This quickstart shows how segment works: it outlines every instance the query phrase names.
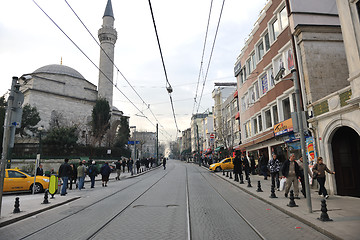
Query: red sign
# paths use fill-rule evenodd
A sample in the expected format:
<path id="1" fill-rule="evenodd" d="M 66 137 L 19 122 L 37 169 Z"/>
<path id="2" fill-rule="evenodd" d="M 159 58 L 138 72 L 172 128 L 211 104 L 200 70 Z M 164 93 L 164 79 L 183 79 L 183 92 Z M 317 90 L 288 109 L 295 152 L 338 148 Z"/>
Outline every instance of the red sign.
<path id="1" fill-rule="evenodd" d="M 210 139 L 214 139 L 215 135 L 214 137 L 214 134 L 210 134 Z"/>

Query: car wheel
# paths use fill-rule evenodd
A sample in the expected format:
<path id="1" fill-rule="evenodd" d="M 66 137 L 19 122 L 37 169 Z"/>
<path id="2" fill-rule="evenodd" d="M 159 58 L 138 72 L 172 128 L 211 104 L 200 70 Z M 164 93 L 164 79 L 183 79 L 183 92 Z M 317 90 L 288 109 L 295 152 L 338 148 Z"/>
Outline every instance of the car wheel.
<path id="1" fill-rule="evenodd" d="M 220 172 L 222 170 L 220 166 L 219 166 L 217 167 L 216 167 L 215 171 L 218 172 Z"/>
<path id="2" fill-rule="evenodd" d="M 35 183 L 35 186 L 34 193 L 39 193 L 43 191 L 43 186 L 39 183 Z M 33 183 L 30 188 L 31 193 L 33 190 Z"/>

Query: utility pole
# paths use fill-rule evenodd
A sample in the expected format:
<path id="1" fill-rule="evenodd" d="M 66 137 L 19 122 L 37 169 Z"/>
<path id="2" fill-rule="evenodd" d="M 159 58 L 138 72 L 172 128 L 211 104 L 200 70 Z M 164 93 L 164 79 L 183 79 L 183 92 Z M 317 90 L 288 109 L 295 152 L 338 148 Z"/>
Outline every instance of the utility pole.
<path id="1" fill-rule="evenodd" d="M 156 165 L 158 166 L 159 164 L 159 146 L 158 141 L 159 143 L 158 136 L 158 124 L 156 124 L 156 149 L 157 163 Z"/>
<path id="2" fill-rule="evenodd" d="M 297 114 L 299 128 L 300 138 L 301 147 L 303 162 L 303 166 L 304 176 L 305 186 L 306 196 L 308 208 L 309 213 L 312 213 L 312 209 L 311 196 L 309 181 L 308 172 L 308 165 L 309 167 L 308 160 L 306 154 L 306 147 L 304 133 L 303 118 L 301 106 L 300 101 L 300 89 L 297 76 L 297 72 L 294 68 L 291 72 L 292 72 L 292 76 L 294 84 L 294 88 L 296 100 Z"/>
<path id="3" fill-rule="evenodd" d="M 199 144 L 200 146 L 199 141 L 199 136 L 198 125 L 196 125 L 196 129 L 197 139 L 197 148 L 198 152 L 197 150 L 198 154 L 197 153 L 198 157 L 198 162 L 199 166 L 201 166 L 200 157 L 200 148 Z"/>
<path id="4" fill-rule="evenodd" d="M 2 148 L 3 148 L 2 152 L 1 165 L 0 188 L 0 218 L 1 216 L 2 196 L 3 192 L 3 188 L 5 173 L 5 164 L 7 164 L 7 160 L 9 157 L 10 148 L 12 148 L 14 144 L 14 140 L 16 127 L 20 127 L 22 114 L 22 109 L 21 107 L 24 100 L 24 96 L 19 90 L 20 85 L 18 83 L 18 77 L 13 77 L 12 82 L 10 93 L 7 103 L 4 125 L 3 143 Z"/>

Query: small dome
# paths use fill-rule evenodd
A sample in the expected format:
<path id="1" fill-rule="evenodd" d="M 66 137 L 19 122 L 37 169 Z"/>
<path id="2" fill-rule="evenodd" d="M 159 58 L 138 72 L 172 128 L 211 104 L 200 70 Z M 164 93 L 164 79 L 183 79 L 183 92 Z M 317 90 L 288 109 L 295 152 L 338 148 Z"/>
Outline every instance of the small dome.
<path id="1" fill-rule="evenodd" d="M 59 74 L 71 76 L 76 78 L 85 79 L 78 71 L 70 67 L 64 65 L 54 64 L 50 64 L 52 65 L 47 65 L 40 68 L 34 71 L 33 73 L 42 73 Z"/>

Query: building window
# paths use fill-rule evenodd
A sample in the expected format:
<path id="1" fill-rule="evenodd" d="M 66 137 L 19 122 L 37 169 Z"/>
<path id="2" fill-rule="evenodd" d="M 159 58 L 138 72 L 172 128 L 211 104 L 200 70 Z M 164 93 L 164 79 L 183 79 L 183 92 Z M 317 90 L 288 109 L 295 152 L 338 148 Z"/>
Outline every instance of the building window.
<path id="1" fill-rule="evenodd" d="M 243 82 L 245 82 L 247 77 L 246 68 L 245 66 L 243 69 L 243 74 L 244 74 L 243 78 Z"/>
<path id="2" fill-rule="evenodd" d="M 249 92 L 250 98 L 249 103 L 251 103 L 251 104 L 255 102 L 256 98 L 255 100 L 255 92 L 253 87 L 251 87 L 248 92 Z"/>
<path id="3" fill-rule="evenodd" d="M 278 123 L 279 123 L 278 116 L 278 114 L 277 105 L 276 105 L 272 107 L 273 113 L 273 119 L 274 125 Z"/>
<path id="4" fill-rule="evenodd" d="M 271 68 L 267 71 L 269 78 L 269 85 L 271 89 L 275 84 L 274 77 L 273 68 Z"/>
<path id="5" fill-rule="evenodd" d="M 270 44 L 269 33 L 268 32 L 264 35 L 265 49 L 267 52 L 270 48 Z"/>
<path id="6" fill-rule="evenodd" d="M 248 71 L 247 73 L 248 77 L 252 71 L 252 64 L 251 60 L 252 62 L 251 56 L 250 58 L 247 62 L 246 66 Z"/>
<path id="7" fill-rule="evenodd" d="M 288 20 L 287 11 L 285 7 L 280 11 L 280 18 L 281 30 L 282 30 L 286 27 L 288 26 Z"/>
<path id="8" fill-rule="evenodd" d="M 257 134 L 258 133 L 258 129 L 257 118 L 254 118 L 253 120 L 254 134 Z"/>
<path id="9" fill-rule="evenodd" d="M 240 83 L 243 84 L 244 82 L 244 73 L 243 72 L 245 71 L 241 70 L 240 73 Z"/>
<path id="10" fill-rule="evenodd" d="M 261 60 L 264 54 L 264 46 L 262 40 L 258 46 L 257 45 L 258 58 L 259 62 Z"/>
<path id="11" fill-rule="evenodd" d="M 252 63 L 252 71 L 255 70 L 256 66 L 256 62 L 257 64 L 255 57 L 255 53 L 251 55 Z"/>
<path id="12" fill-rule="evenodd" d="M 284 120 L 286 120 L 290 118 L 291 118 L 291 113 L 290 102 L 289 98 L 287 98 L 282 101 L 283 109 Z"/>
<path id="13" fill-rule="evenodd" d="M 260 95 L 259 94 L 259 84 L 257 80 L 254 85 L 255 95 L 255 100 L 259 99 Z"/>
<path id="14" fill-rule="evenodd" d="M 266 129 L 272 127 L 271 117 L 271 113 L 270 109 L 266 111 L 265 112 L 265 125 Z"/>
<path id="15" fill-rule="evenodd" d="M 271 39 L 274 41 L 276 40 L 280 32 L 279 23 L 277 18 L 271 25 L 272 35 L 273 38 Z"/>
<path id="16" fill-rule="evenodd" d="M 264 75 L 260 76 L 261 91 L 262 95 L 266 93 L 268 90 L 268 83 L 267 74 L 265 73 Z"/>
<path id="17" fill-rule="evenodd" d="M 262 118 L 260 114 L 259 116 L 257 116 L 258 121 L 259 131 L 260 133 L 262 130 Z"/>

